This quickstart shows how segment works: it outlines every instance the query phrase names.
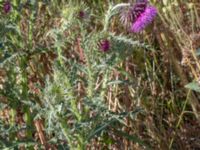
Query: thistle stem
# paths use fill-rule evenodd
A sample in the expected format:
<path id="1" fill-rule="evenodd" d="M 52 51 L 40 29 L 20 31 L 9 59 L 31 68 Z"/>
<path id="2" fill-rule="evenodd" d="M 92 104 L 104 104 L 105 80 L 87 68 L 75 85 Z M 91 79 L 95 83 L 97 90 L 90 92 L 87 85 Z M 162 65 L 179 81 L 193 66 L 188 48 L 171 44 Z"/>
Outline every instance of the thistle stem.
<path id="1" fill-rule="evenodd" d="M 113 6 L 110 6 L 106 14 L 105 19 L 105 25 L 103 31 L 107 31 L 109 26 L 109 22 L 113 16 L 117 14 L 119 10 L 119 9 L 123 7 L 127 7 L 130 6 L 130 3 L 122 3 L 118 4 L 112 7 Z M 116 10 L 117 12 L 115 12 Z"/>
<path id="2" fill-rule="evenodd" d="M 121 3 L 116 5 L 112 8 L 111 12 L 112 11 L 113 11 L 123 7 L 127 7 L 130 6 L 130 3 Z"/>

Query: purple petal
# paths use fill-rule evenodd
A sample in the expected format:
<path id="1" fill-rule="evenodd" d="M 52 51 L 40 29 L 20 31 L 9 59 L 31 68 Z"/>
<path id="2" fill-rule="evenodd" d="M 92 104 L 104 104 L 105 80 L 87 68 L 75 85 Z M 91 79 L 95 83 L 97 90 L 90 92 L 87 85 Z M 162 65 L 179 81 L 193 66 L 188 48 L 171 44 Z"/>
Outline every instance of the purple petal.
<path id="1" fill-rule="evenodd" d="M 156 8 L 152 6 L 147 6 L 149 7 L 146 7 L 145 11 L 142 13 L 140 15 L 133 23 L 131 29 L 132 32 L 136 32 L 137 33 L 141 31 L 148 25 L 152 22 L 157 14 L 157 10 Z"/>

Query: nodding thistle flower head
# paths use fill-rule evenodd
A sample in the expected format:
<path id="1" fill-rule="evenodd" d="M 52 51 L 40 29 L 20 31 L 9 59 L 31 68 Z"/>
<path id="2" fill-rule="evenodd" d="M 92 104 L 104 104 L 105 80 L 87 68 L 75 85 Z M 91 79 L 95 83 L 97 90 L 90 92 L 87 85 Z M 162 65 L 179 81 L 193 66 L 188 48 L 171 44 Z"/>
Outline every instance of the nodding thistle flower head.
<path id="1" fill-rule="evenodd" d="M 105 40 L 101 40 L 99 44 L 99 47 L 102 52 L 107 52 L 110 48 L 110 41 L 107 39 L 103 39 Z"/>
<path id="2" fill-rule="evenodd" d="M 8 1 L 6 1 L 3 6 L 3 9 L 6 14 L 10 12 L 11 10 L 11 3 Z"/>
<path id="3" fill-rule="evenodd" d="M 137 0 L 135 4 L 130 6 L 129 8 L 125 10 L 125 9 L 122 10 L 120 15 L 120 19 L 123 24 L 130 29 L 131 32 L 137 32 L 135 33 L 142 31 L 146 26 L 152 22 L 155 17 L 157 13 L 157 11 L 155 7 L 151 6 L 148 5 L 148 1 L 146 0 Z"/>
<path id="4" fill-rule="evenodd" d="M 141 12 L 141 14 L 132 25 L 131 27 L 131 31 L 133 32 L 137 32 L 136 33 L 141 31 L 148 25 L 152 22 L 157 14 L 157 12 L 156 8 L 152 6 L 148 6 L 142 14 Z"/>

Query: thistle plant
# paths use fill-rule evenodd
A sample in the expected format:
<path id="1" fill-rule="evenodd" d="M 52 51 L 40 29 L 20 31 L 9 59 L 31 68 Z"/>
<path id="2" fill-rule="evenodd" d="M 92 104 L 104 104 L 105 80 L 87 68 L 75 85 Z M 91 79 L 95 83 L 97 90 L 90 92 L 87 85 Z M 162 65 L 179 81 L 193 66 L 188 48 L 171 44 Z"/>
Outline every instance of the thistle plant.
<path id="1" fill-rule="evenodd" d="M 31 148 L 34 144 L 42 148 L 62 147 L 72 149 L 84 149 L 94 146 L 89 143 L 95 139 L 100 141 L 105 136 L 113 141 L 115 136 L 109 137 L 109 129 L 122 127 L 126 118 L 132 118 L 142 110 L 136 107 L 129 111 L 123 110 L 116 112 L 112 111 L 107 105 L 107 91 L 111 80 L 112 70 L 121 61 L 114 52 L 117 47 L 113 44 L 118 40 L 110 33 L 106 33 L 99 30 L 90 31 L 89 26 L 92 21 L 86 4 L 77 5 L 77 3 L 72 1 L 68 4 L 63 2 L 59 7 L 65 7 L 59 12 L 61 18 L 57 20 L 59 22 L 52 22 L 55 28 L 50 28 L 44 24 L 44 31 L 34 26 L 40 21 L 38 16 L 43 7 L 46 9 L 58 6 L 56 3 L 41 3 L 36 1 L 32 3 L 13 3 L 13 10 L 10 15 L 17 18 L 11 18 L 18 31 L 18 35 L 15 33 L 9 33 L 5 39 L 15 40 L 20 51 L 10 57 L 4 59 L 2 65 L 7 74 L 16 76 L 11 76 L 7 75 L 7 79 L 3 85 L 3 89 L 1 92 L 7 100 L 7 106 L 10 112 L 15 111 L 12 116 L 12 123 L 15 127 L 15 117 L 22 117 L 21 121 L 19 124 L 20 132 L 17 128 L 11 132 L 15 135 L 22 134 L 22 125 L 24 125 L 23 136 L 19 137 L 14 140 L 15 137 L 4 140 L 10 145 L 14 145 L 20 143 L 13 147 L 20 147 L 22 140 L 27 137 L 32 140 L 24 142 L 31 143 L 22 145 Z M 5 13 L 9 12 L 11 8 L 10 2 L 7 1 L 3 6 Z M 21 15 L 25 15 L 29 11 L 28 23 Z M 134 44 L 130 44 L 132 48 L 140 46 L 139 41 Z M 17 66 L 4 68 L 5 65 L 16 63 Z M 8 147 L 8 145 L 3 143 L 2 148 Z M 9 47 L 9 53 L 12 53 L 12 47 Z M 18 5 L 23 6 L 19 12 Z M 102 53 L 110 50 L 110 54 Z M 35 140 L 34 134 L 39 135 Z M 13 92 L 7 91 L 10 87 Z M 25 24 L 24 29 L 20 26 Z M 121 44 L 126 43 L 121 40 Z M 20 111 L 16 108 L 20 106 Z M 6 135 L 1 135 L 2 139 Z M 131 39 L 125 38 L 127 41 Z M 16 99 L 15 103 L 11 103 Z M 139 143 L 143 146 L 143 142 Z M 46 40 L 41 40 L 46 37 Z M 13 94 L 13 97 L 8 96 Z"/>

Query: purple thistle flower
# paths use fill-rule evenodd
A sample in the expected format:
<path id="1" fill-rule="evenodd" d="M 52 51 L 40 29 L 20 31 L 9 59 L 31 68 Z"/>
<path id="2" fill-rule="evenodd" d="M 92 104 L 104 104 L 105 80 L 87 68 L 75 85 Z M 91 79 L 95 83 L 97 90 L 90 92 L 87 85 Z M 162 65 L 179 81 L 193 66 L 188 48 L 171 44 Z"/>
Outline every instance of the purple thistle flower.
<path id="1" fill-rule="evenodd" d="M 157 12 L 156 8 L 152 6 L 148 6 L 148 1 L 146 0 L 137 0 L 135 4 L 131 6 L 127 9 L 123 9 L 121 12 L 120 17 L 121 22 L 128 28 L 132 31 L 130 32 L 137 32 L 135 33 L 142 31 L 146 26 L 152 22 L 157 13 Z"/>
<path id="2" fill-rule="evenodd" d="M 147 6 L 144 12 L 140 14 L 138 18 L 134 21 L 131 27 L 131 31 L 137 33 L 141 31 L 148 25 L 152 22 L 157 14 L 157 9 L 155 7 L 151 6 Z"/>
<path id="3" fill-rule="evenodd" d="M 99 43 L 99 47 L 102 52 L 107 52 L 110 48 L 110 44 L 109 40 L 105 39 L 103 40 Z"/>
<path id="4" fill-rule="evenodd" d="M 144 12 L 147 6 L 147 0 L 137 0 L 135 4 L 130 6 L 131 7 L 125 8 L 124 7 L 121 11 L 120 15 L 120 19 L 122 23 L 123 24 L 128 28 L 130 28 L 132 24 L 137 18 L 137 16 L 138 18 L 140 14 Z"/>
<path id="5" fill-rule="evenodd" d="M 3 6 L 3 9 L 6 14 L 10 12 L 11 10 L 11 3 L 8 1 L 6 1 Z"/>
<path id="6" fill-rule="evenodd" d="M 79 19 L 80 18 L 84 18 L 85 16 L 85 12 L 81 10 L 78 12 Z"/>

